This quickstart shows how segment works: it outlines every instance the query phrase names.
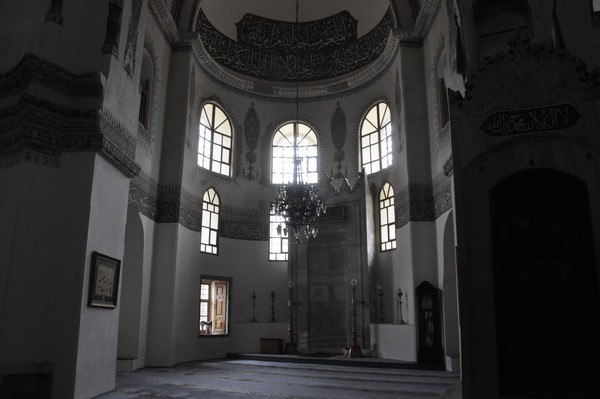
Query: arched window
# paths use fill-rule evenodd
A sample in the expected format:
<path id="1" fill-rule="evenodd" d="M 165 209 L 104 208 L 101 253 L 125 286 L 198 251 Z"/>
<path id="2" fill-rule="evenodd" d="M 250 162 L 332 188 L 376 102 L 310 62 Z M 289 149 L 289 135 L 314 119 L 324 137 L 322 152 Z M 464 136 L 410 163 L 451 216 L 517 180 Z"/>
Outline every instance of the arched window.
<path id="1" fill-rule="evenodd" d="M 298 159 L 300 163 L 298 182 L 307 183 L 318 183 L 318 142 L 316 134 L 309 126 L 301 122 L 291 122 L 280 127 L 275 133 L 272 144 L 272 183 L 279 184 L 285 184 L 294 182 L 294 158 Z M 297 133 L 293 132 L 297 127 Z"/>
<path id="2" fill-rule="evenodd" d="M 361 151 L 362 165 L 367 175 L 376 172 L 389 166 L 392 164 L 392 135 L 390 109 L 385 102 L 379 102 L 368 111 L 361 124 Z"/>
<path id="3" fill-rule="evenodd" d="M 152 102 L 151 100 L 154 95 L 155 85 L 155 78 L 154 74 L 155 70 L 155 66 L 151 56 L 147 49 L 143 49 L 142 63 L 139 84 L 140 102 L 138 116 L 139 127 L 142 128 L 137 130 L 148 139 L 150 136 L 149 132 L 152 115 Z"/>
<path id="4" fill-rule="evenodd" d="M 396 248 L 395 210 L 394 192 L 393 188 L 389 183 L 385 183 L 379 194 L 380 231 L 381 251 L 388 251 Z"/>
<path id="5" fill-rule="evenodd" d="M 215 104 L 208 103 L 203 106 L 200 119 L 198 150 L 198 165 L 201 167 L 223 175 L 230 176 L 231 164 L 232 129 L 230 121 L 222 109 Z"/>
<path id="6" fill-rule="evenodd" d="M 219 196 L 213 188 L 208 188 L 203 195 L 202 209 L 201 230 L 201 243 L 200 250 L 204 253 L 214 254 L 216 255 L 218 251 L 218 236 L 219 214 L 219 207 L 220 203 Z"/>

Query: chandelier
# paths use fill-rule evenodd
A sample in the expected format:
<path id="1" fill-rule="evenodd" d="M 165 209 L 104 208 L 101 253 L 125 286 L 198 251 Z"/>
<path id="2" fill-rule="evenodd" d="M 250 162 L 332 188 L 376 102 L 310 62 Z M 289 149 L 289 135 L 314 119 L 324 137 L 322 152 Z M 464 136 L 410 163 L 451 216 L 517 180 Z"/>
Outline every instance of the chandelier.
<path id="1" fill-rule="evenodd" d="M 276 228 L 279 235 L 286 235 L 291 232 L 297 242 L 304 242 L 309 239 L 317 236 L 319 228 L 315 221 L 320 215 L 326 213 L 326 204 L 318 198 L 318 187 L 310 184 L 303 184 L 299 172 L 301 160 L 297 158 L 296 146 L 295 149 L 294 164 L 294 183 L 280 186 L 278 196 L 275 201 L 271 203 L 271 211 L 284 220 L 285 228 L 281 224 Z M 295 133 L 298 131 L 296 126 Z"/>
<path id="2" fill-rule="evenodd" d="M 287 236 L 290 232 L 297 242 L 304 242 L 317 236 L 319 228 L 316 222 L 317 218 L 326 211 L 326 204 L 318 198 L 318 186 L 303 183 L 301 167 L 302 158 L 298 156 L 299 122 L 299 86 L 298 63 L 298 45 L 296 45 L 295 67 L 296 83 L 296 120 L 294 124 L 293 135 L 293 182 L 289 184 L 280 186 L 277 198 L 271 204 L 271 212 L 283 220 L 284 228 L 280 223 L 277 228 L 277 234 Z M 296 0 L 296 27 L 295 31 L 296 43 L 299 44 L 298 28 L 299 0 Z"/>

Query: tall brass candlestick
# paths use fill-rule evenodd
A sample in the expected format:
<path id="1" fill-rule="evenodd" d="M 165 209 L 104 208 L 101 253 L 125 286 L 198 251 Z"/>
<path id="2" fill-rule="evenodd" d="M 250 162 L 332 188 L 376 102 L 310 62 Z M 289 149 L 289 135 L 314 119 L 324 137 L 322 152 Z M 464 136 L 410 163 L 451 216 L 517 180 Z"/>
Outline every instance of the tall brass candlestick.
<path id="1" fill-rule="evenodd" d="M 257 320 L 255 316 L 256 312 L 256 296 L 255 292 L 253 292 L 252 297 L 253 315 L 251 322 L 257 322 Z"/>
<path id="2" fill-rule="evenodd" d="M 272 290 L 270 295 L 271 299 L 271 322 L 275 322 L 275 307 L 274 303 L 275 299 L 275 292 L 273 291 Z"/>
<path id="3" fill-rule="evenodd" d="M 294 307 L 293 298 L 293 288 L 294 284 L 291 280 L 288 283 L 288 308 L 287 329 L 288 335 L 287 340 L 286 349 L 285 353 L 292 355 L 298 354 L 297 346 L 295 340 L 294 328 L 293 323 L 293 305 Z"/>
<path id="4" fill-rule="evenodd" d="M 398 308 L 397 306 L 398 312 L 398 318 L 397 323 L 400 324 L 405 324 L 407 323 L 403 320 L 402 307 L 403 302 L 402 299 L 403 291 L 402 293 L 401 289 L 398 289 L 397 295 L 398 297 Z"/>
<path id="5" fill-rule="evenodd" d="M 351 345 L 348 351 L 347 356 L 349 358 L 358 358 L 363 356 L 362 354 L 360 345 L 358 343 L 358 337 L 357 314 L 357 301 L 356 292 L 357 280 L 353 279 L 351 282 L 352 286 L 352 313 L 351 336 Z"/>

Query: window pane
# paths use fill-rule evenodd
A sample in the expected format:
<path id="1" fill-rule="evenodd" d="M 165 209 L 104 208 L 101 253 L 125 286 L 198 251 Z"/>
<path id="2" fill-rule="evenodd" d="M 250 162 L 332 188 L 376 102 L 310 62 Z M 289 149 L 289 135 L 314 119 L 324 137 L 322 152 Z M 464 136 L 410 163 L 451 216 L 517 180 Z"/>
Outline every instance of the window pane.
<path id="1" fill-rule="evenodd" d="M 381 230 L 381 241 L 385 243 L 386 242 L 389 240 L 388 236 L 388 232 L 387 227 L 383 227 Z"/>
<path id="2" fill-rule="evenodd" d="M 207 284 L 201 284 L 201 296 L 200 296 L 202 300 L 207 300 L 209 297 L 209 285 Z"/>
<path id="3" fill-rule="evenodd" d="M 208 244 L 209 242 L 209 236 L 210 232 L 208 228 L 202 227 L 201 230 L 201 243 L 204 244 Z"/>

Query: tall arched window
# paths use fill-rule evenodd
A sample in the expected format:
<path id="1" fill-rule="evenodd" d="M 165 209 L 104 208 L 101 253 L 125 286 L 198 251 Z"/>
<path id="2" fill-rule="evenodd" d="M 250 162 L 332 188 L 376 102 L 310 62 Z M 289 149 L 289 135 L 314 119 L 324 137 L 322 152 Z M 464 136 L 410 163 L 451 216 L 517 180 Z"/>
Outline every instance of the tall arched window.
<path id="1" fill-rule="evenodd" d="M 230 121 L 222 109 L 215 104 L 208 103 L 203 106 L 200 119 L 198 150 L 198 165 L 201 167 L 223 175 L 230 176 L 231 164 L 232 129 Z"/>
<path id="2" fill-rule="evenodd" d="M 392 134 L 390 110 L 389 106 L 384 102 L 379 102 L 368 111 L 361 124 L 361 151 L 362 165 L 367 175 L 376 172 L 389 166 L 392 164 Z"/>
<path id="3" fill-rule="evenodd" d="M 395 210 L 394 192 L 393 188 L 389 183 L 385 183 L 379 194 L 380 231 L 381 251 L 388 251 L 396 248 Z"/>
<path id="4" fill-rule="evenodd" d="M 300 175 L 297 177 L 304 183 L 318 183 L 318 142 L 316 134 L 309 126 L 301 122 L 291 122 L 280 127 L 276 132 L 273 138 L 272 149 L 272 183 L 279 184 L 285 184 L 293 182 L 294 168 L 294 158 L 298 159 L 300 163 Z M 293 132 L 297 126 L 297 135 Z"/>
<path id="5" fill-rule="evenodd" d="M 217 255 L 218 249 L 218 236 L 219 214 L 219 209 L 220 203 L 219 196 L 213 188 L 208 188 L 203 195 L 202 209 L 201 230 L 201 244 L 200 248 L 201 252 Z"/>

